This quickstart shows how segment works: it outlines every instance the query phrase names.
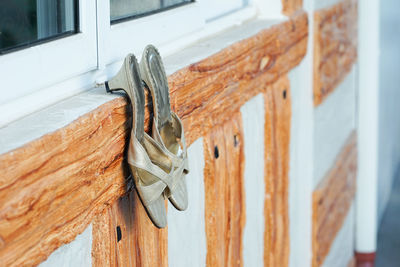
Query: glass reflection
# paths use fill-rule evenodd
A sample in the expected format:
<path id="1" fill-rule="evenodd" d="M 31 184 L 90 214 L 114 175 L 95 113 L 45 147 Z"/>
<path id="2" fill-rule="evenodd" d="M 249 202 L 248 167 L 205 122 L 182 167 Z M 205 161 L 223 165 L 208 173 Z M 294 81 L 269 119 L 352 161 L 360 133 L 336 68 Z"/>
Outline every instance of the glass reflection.
<path id="1" fill-rule="evenodd" d="M 76 15 L 77 0 L 0 0 L 0 54 L 17 48 L 26 46 L 45 39 L 61 36 L 65 34 L 77 32 L 77 13 Z"/>

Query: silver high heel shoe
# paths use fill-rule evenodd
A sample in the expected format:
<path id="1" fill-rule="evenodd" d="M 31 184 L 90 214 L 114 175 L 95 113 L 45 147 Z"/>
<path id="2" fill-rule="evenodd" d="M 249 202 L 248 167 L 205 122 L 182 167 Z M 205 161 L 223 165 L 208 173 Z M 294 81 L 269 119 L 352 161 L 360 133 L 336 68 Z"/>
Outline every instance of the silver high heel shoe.
<path id="1" fill-rule="evenodd" d="M 159 161 L 170 163 L 170 159 L 163 151 L 159 144 L 152 139 L 144 130 L 144 120 L 145 100 L 142 82 L 139 72 L 139 66 L 134 54 L 128 54 L 125 59 L 123 65 L 117 75 L 109 81 L 105 83 L 106 89 L 109 92 L 121 90 L 125 91 L 131 102 L 132 112 L 132 127 L 127 160 L 135 183 L 136 189 L 145 208 L 151 220 L 157 227 L 162 228 L 167 225 L 167 218 L 163 191 L 172 183 L 172 179 L 171 175 L 163 170 L 152 162 L 152 159 Z"/>
<path id="2" fill-rule="evenodd" d="M 153 161 L 163 169 L 170 172 L 173 178 L 172 185 L 167 187 L 164 193 L 169 199 L 176 209 L 181 210 L 187 209 L 188 205 L 188 196 L 185 176 L 189 171 L 188 166 L 186 146 L 182 122 L 176 114 L 171 111 L 168 83 L 161 57 L 154 46 L 148 45 L 145 49 L 140 64 L 140 70 L 141 76 L 148 87 L 152 95 L 154 110 L 154 119 L 152 135 L 154 139 L 158 142 L 163 149 L 164 153 L 169 156 L 170 162 L 166 161 Z"/>

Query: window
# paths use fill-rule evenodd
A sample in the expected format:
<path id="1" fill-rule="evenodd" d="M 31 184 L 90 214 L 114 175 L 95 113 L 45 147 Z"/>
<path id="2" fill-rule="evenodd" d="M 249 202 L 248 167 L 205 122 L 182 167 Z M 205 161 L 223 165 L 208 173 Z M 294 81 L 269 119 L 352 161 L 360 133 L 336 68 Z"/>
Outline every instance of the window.
<path id="1" fill-rule="evenodd" d="M 99 11 L 98 15 L 100 32 L 99 37 L 100 41 L 99 45 L 99 67 L 104 68 L 113 63 L 118 62 L 128 53 L 132 52 L 139 56 L 146 45 L 150 43 L 158 47 L 178 39 L 201 28 L 205 24 L 199 11 L 199 2 L 192 2 L 188 4 L 162 12 L 155 13 L 145 16 L 137 17 L 132 19 L 119 21 L 119 23 L 112 23 L 111 10 L 111 5 L 114 1 L 102 1 L 99 5 Z"/>
<path id="2" fill-rule="evenodd" d="M 164 56 L 199 39 L 208 36 L 232 25 L 256 15 L 255 5 L 246 0 L 101 0 L 1 0 L 0 5 L 0 70 L 2 81 L 0 103 L 0 128 L 11 121 L 70 96 L 94 87 L 96 81 L 101 82 L 114 75 L 119 68 L 121 61 L 127 53 L 135 53 L 139 58 L 144 47 L 150 43 L 157 46 Z"/>
<path id="3" fill-rule="evenodd" d="M 76 1 L 72 0 L 39 0 L 35 1 L 27 0 L 2 0 L 0 3 L 0 53 L 5 53 L 37 42 L 71 34 L 76 33 L 78 29 L 76 9 L 77 5 Z"/>
<path id="4" fill-rule="evenodd" d="M 180 5 L 188 3 L 193 2 L 192 0 L 150 0 L 146 1 L 140 0 L 110 0 L 110 11 L 111 23 L 119 22 L 125 20 L 139 17 L 151 14 L 157 12 L 180 6 Z"/>
<path id="5" fill-rule="evenodd" d="M 14 49 L 14 51 L 0 55 L 0 69 L 2 84 L 1 88 L 0 107 L 6 108 L 0 112 L 5 112 L 4 116 L 11 117 L 22 109 L 32 111 L 78 92 L 70 89 L 77 87 L 83 88 L 86 82 L 76 77 L 90 71 L 95 70 L 97 66 L 96 13 L 96 0 L 82 0 L 78 1 L 64 0 L 1 0 L 2 5 L 6 3 L 13 3 L 9 6 L 2 6 L 1 13 L 10 13 L 28 9 L 31 15 L 29 24 L 25 21 L 25 25 L 30 25 L 25 32 L 30 32 L 27 36 L 19 39 L 20 41 L 7 45 L 8 49 Z M 11 109 L 12 102 L 19 103 L 20 98 L 39 94 L 40 91 L 42 96 L 23 102 L 24 106 L 16 103 Z M 66 81 L 70 83 L 69 89 L 56 88 L 50 89 L 50 87 Z M 7 25 L 17 25 L 16 20 L 11 16 L 7 21 Z M 71 85 L 71 78 L 79 79 Z M 25 2 L 36 3 L 32 6 L 25 4 Z M 44 88 L 48 88 L 46 92 L 41 92 Z M 25 47 L 15 51 L 15 48 L 20 48 Z M 3 120 L 0 119 L 0 126 Z M 55 100 L 47 100 L 51 98 Z"/>

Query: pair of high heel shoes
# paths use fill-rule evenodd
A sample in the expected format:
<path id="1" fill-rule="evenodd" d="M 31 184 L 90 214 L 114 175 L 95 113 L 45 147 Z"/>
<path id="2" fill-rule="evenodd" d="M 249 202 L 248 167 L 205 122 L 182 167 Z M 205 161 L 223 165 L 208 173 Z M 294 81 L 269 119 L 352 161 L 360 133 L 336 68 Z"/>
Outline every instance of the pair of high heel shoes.
<path id="1" fill-rule="evenodd" d="M 188 172 L 188 167 L 186 147 L 182 122 L 176 114 L 171 111 L 168 84 L 161 57 L 154 46 L 150 45 L 145 48 L 140 64 L 137 61 L 136 57 L 132 54 L 127 55 L 121 68 L 117 75 L 105 84 L 107 92 L 121 90 L 125 91 L 131 102 L 132 112 L 132 127 L 127 158 L 137 191 L 144 206 L 151 220 L 157 227 L 162 228 L 167 225 L 167 217 L 164 199 L 168 198 L 175 208 L 179 210 L 185 210 L 188 205 L 188 197 L 185 176 Z M 152 97 L 154 110 L 152 137 L 144 131 L 144 117 L 145 105 L 144 84 L 149 88 Z"/>

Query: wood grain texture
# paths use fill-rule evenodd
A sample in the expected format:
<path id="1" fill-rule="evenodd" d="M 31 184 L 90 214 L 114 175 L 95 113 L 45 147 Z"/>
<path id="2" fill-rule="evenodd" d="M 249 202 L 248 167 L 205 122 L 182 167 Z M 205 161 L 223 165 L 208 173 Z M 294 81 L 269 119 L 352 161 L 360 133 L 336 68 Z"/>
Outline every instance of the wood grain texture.
<path id="1" fill-rule="evenodd" d="M 161 229 L 156 228 L 147 215 L 145 210 L 135 190 L 133 190 L 113 203 L 112 206 L 106 209 L 93 220 L 93 224 L 92 231 L 93 235 L 92 256 L 92 266 L 168 266 L 167 237 L 167 228 Z M 120 237 L 117 233 L 117 226 L 120 230 Z"/>
<path id="2" fill-rule="evenodd" d="M 356 0 L 345 0 L 328 8 L 316 11 L 314 15 L 314 105 L 319 105 L 336 87 L 350 71 L 357 57 L 357 4 Z"/>
<path id="3" fill-rule="evenodd" d="M 264 93 L 265 105 L 265 135 L 264 139 L 265 159 L 265 165 L 264 169 L 265 175 L 265 190 L 266 194 L 264 210 L 265 222 L 264 247 L 264 260 L 265 266 L 288 266 L 289 256 L 289 224 L 288 195 L 289 183 L 288 179 L 289 165 L 289 154 L 291 115 L 291 100 L 289 80 L 285 77 Z"/>
<path id="4" fill-rule="evenodd" d="M 49 254 L 62 244 L 70 242 L 87 227 L 95 214 L 103 209 L 125 192 L 128 186 L 126 182 L 127 172 L 122 163 L 127 131 L 125 105 L 123 100 L 106 104 L 97 110 L 96 114 L 86 116 L 74 122 L 67 127 L 34 141 L 27 145 L 10 153 L 0 156 L 0 168 L 2 172 L 0 183 L 0 265 L 5 266 L 35 265 L 46 259 Z"/>
<path id="5" fill-rule="evenodd" d="M 278 27 L 274 26 L 261 32 L 255 36 L 237 43 L 208 58 L 179 71 L 169 77 L 169 82 L 171 86 L 171 104 L 182 119 L 187 133 L 185 136 L 189 144 L 209 131 L 213 126 L 213 122 L 225 120 L 230 117 L 225 114 L 231 114 L 235 112 L 252 97 L 263 91 L 300 62 L 305 54 L 307 45 L 308 21 L 305 13 L 300 13 Z"/>
<path id="6" fill-rule="evenodd" d="M 289 16 L 293 15 L 296 11 L 301 10 L 303 5 L 303 0 L 282 0 L 282 4 L 283 8 L 282 13 Z"/>
<path id="7" fill-rule="evenodd" d="M 227 122 L 222 125 L 216 125 L 204 138 L 204 147 L 205 161 L 204 174 L 205 196 L 205 217 L 207 248 L 207 255 L 206 260 L 207 266 L 243 266 L 242 246 L 243 230 L 245 221 L 244 170 L 244 159 L 242 123 L 240 113 L 236 113 Z"/>
<path id="8" fill-rule="evenodd" d="M 132 188 L 124 158 L 124 149 L 126 144 L 130 118 L 126 101 L 121 97 L 108 102 L 89 112 L 68 125 L 0 156 L 0 259 L 0 265 L 35 265 L 47 258 L 50 253 L 62 245 L 70 242 L 85 229 L 95 216 Z M 264 30 L 254 36 L 234 44 L 208 58 L 176 72 L 168 78 L 171 89 L 171 101 L 173 108 L 183 120 L 188 145 L 207 132 L 213 127 L 215 121 L 222 123 L 228 119 L 227 114 L 231 114 L 238 110 L 243 103 L 275 82 L 300 62 L 306 53 L 308 30 L 308 19 L 305 13 L 295 15 L 290 20 Z M 149 112 L 146 112 L 146 124 L 148 128 Z"/>
<path id="9" fill-rule="evenodd" d="M 357 139 L 356 134 L 354 131 L 347 141 L 337 159 L 333 167 L 316 188 L 313 193 L 313 212 L 312 229 L 313 267 L 321 266 L 325 258 L 329 252 L 331 246 L 337 234 L 341 228 L 349 210 L 355 194 L 356 186 L 357 158 Z"/>

